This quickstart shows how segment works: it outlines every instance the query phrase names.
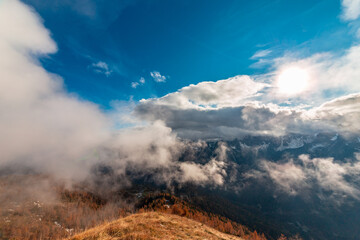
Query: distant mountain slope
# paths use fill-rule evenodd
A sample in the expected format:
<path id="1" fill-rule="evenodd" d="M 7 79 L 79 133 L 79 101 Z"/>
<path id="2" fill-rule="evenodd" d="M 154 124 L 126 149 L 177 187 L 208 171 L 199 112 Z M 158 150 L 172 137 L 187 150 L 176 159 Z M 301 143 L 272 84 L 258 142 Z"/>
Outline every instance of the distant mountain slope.
<path id="1" fill-rule="evenodd" d="M 125 218 L 121 218 L 109 223 L 101 225 L 69 238 L 69 240 L 83 240 L 87 239 L 100 240 L 123 239 L 193 239 L 208 239 L 239 240 L 243 239 L 238 237 L 222 233 L 216 230 L 198 222 L 182 217 L 175 215 L 156 212 L 148 212 L 146 213 L 142 213 L 131 215 Z"/>

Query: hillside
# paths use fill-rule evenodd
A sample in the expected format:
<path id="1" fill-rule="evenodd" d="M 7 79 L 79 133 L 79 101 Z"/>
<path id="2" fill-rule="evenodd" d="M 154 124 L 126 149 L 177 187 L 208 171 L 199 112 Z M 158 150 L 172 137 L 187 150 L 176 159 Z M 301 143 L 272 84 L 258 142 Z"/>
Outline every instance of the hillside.
<path id="1" fill-rule="evenodd" d="M 144 212 L 153 211 L 173 214 L 191 219 L 206 225 L 219 231 L 225 233 L 240 237 L 245 239 L 256 240 L 265 240 L 267 239 L 264 234 L 260 234 L 256 231 L 252 231 L 244 225 L 240 224 L 220 215 L 215 214 L 210 211 L 204 211 L 192 204 L 168 193 L 150 194 L 145 197 L 141 199 L 137 205 L 139 212 Z"/>
<path id="2" fill-rule="evenodd" d="M 46 176 L 28 174 L 30 175 L 12 175 L 0 176 L 0 240 L 6 240 L 61 239 L 73 236 L 93 227 L 99 226 L 104 223 L 110 222 L 135 212 L 151 212 L 156 211 L 165 214 L 174 214 L 205 225 L 209 228 L 214 229 L 225 234 L 230 234 L 245 239 L 265 239 L 264 235 L 256 232 L 254 227 L 250 229 L 221 215 L 213 214 L 210 210 L 205 211 L 190 203 L 168 193 L 155 193 L 150 189 L 139 186 L 122 190 L 106 195 L 101 195 L 87 191 L 79 186 L 73 186 L 72 190 L 65 189 L 61 184 Z"/>
<path id="3" fill-rule="evenodd" d="M 238 240 L 243 239 L 238 237 L 222 233 L 201 223 L 179 216 L 157 212 L 148 212 L 146 213 L 140 213 L 128 216 L 100 226 L 96 227 L 74 236 L 68 240 L 75 240 L 96 239 L 100 240 L 121 239 L 222 239 L 226 240 L 229 239 Z"/>

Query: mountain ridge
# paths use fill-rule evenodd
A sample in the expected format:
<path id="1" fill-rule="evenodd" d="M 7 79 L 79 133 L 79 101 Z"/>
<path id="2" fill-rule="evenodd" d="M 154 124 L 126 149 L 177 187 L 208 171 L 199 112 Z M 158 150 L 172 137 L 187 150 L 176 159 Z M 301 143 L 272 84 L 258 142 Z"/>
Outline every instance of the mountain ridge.
<path id="1" fill-rule="evenodd" d="M 207 239 L 215 240 L 219 239 L 226 240 L 245 240 L 242 238 L 220 232 L 196 221 L 175 215 L 157 212 L 145 212 L 135 214 L 89 229 L 84 232 L 67 239 L 68 240 L 86 240 L 90 239 L 95 240 L 128 239 L 150 239 L 154 240 L 167 239 L 171 240 L 174 239 Z"/>

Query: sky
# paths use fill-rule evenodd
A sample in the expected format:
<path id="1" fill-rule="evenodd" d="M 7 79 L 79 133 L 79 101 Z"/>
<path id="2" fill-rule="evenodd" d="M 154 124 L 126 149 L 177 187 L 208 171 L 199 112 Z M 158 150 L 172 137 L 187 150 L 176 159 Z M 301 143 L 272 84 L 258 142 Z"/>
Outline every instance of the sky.
<path id="1" fill-rule="evenodd" d="M 140 171 L 153 174 L 155 180 L 166 184 L 192 182 L 203 184 L 223 185 L 226 176 L 227 148 L 225 143 L 219 142 L 215 155 L 202 164 L 194 161 L 178 161 L 184 152 L 194 157 L 193 151 L 207 147 L 207 140 L 234 140 L 250 135 L 278 137 L 295 134 L 329 133 L 360 142 L 360 0 L 288 1 L 185 1 L 137 1 L 55 0 L 51 1 L 29 0 L 0 0 L 0 168 L 14 166 L 18 170 L 22 166 L 61 178 L 86 179 L 97 164 L 110 165 L 123 184 L 131 184 L 127 173 L 130 168 L 135 174 Z M 354 164 L 346 163 L 340 164 L 331 159 L 315 159 L 312 166 L 305 165 L 310 160 L 305 156 L 297 156 L 304 166 L 293 164 L 291 159 L 286 165 L 261 162 L 264 174 L 271 171 L 270 178 L 277 182 L 301 182 L 311 175 L 326 187 L 338 187 L 360 200 L 360 190 L 344 184 L 346 172 L 358 176 L 360 154 L 353 156 Z M 335 169 L 334 178 L 316 178 Z M 290 169 L 292 174 L 278 175 L 284 169 Z M 293 186 L 281 185 L 293 194 Z"/>
<path id="2" fill-rule="evenodd" d="M 222 181 L 211 179 L 221 170 L 222 162 L 216 159 L 207 166 L 177 162 L 176 158 L 187 146 L 182 140 L 196 140 L 192 144 L 203 144 L 196 141 L 215 139 L 228 140 L 251 135 L 267 135 L 279 137 L 289 134 L 315 134 L 321 132 L 339 134 L 345 137 L 360 137 L 360 0 L 326 1 L 197 1 L 108 1 L 80 0 L 74 1 L 0 0 L 0 140 L 1 144 L 0 164 L 23 163 L 52 171 L 80 176 L 81 170 L 90 168 L 100 159 L 118 162 L 120 170 L 124 171 L 124 163 L 153 167 L 164 166 L 176 169 L 175 174 L 183 179 L 195 179 L 188 172 L 201 176 L 200 181 Z M 110 153 L 99 154 L 98 149 L 111 149 Z"/>
<path id="3" fill-rule="evenodd" d="M 346 3 L 355 1 L 323 0 L 288 1 L 284 0 L 268 1 L 264 0 L 244 1 L 233 1 L 205 0 L 193 1 L 141 0 L 103 1 L 92 0 L 60 1 L 23 0 L 41 16 L 44 25 L 49 31 L 58 48 L 57 52 L 40 60 L 46 70 L 62 77 L 66 90 L 76 94 L 82 98 L 99 104 L 103 109 L 112 109 L 112 101 L 126 101 L 160 97 L 186 86 L 206 81 L 215 81 L 241 75 L 254 75 L 270 73 L 276 69 L 275 59 L 289 55 L 299 58 L 306 58 L 318 53 L 330 52 L 334 54 L 341 54 L 357 42 L 357 22 L 354 16 L 344 17 L 348 14 L 355 14 L 346 10 Z"/>

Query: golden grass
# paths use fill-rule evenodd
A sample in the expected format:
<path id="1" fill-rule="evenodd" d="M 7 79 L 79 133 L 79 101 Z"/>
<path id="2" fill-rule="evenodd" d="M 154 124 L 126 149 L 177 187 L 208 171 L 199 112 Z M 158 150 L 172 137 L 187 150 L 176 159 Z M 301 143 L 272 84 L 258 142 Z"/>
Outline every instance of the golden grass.
<path id="1" fill-rule="evenodd" d="M 166 239 L 172 240 L 179 239 L 203 239 L 213 240 L 217 239 L 228 240 L 241 240 L 242 238 L 222 233 L 201 223 L 175 215 L 156 212 L 148 212 L 142 213 L 134 214 L 124 218 L 121 218 L 112 222 L 101 225 L 67 239 L 70 240 L 117 240 L 124 239 L 128 240 L 143 239 L 153 239 L 151 240 Z"/>

